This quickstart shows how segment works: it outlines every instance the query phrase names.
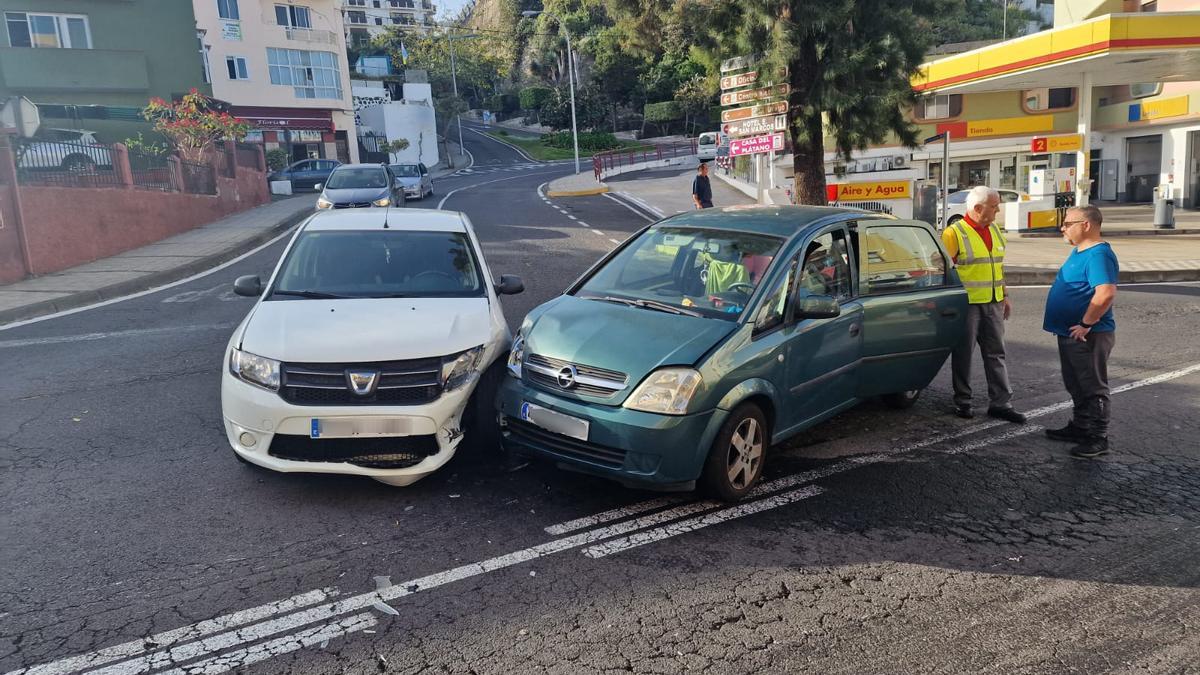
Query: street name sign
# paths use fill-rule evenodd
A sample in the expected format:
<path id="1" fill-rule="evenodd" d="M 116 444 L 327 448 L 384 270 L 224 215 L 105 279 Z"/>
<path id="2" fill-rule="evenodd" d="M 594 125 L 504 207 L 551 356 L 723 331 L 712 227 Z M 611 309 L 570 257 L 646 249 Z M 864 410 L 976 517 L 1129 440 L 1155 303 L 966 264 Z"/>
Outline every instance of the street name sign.
<path id="1" fill-rule="evenodd" d="M 1042 153 L 1065 152 L 1076 151 L 1082 148 L 1082 134 L 1069 134 L 1065 135 L 1043 137 L 1036 137 L 1031 140 L 1031 152 L 1036 153 Z"/>
<path id="2" fill-rule="evenodd" d="M 757 154 L 769 152 L 781 152 L 784 147 L 784 136 L 781 132 L 771 134 L 731 140 L 730 145 L 730 157 L 735 156 Z"/>
<path id="3" fill-rule="evenodd" d="M 790 85 L 786 84 L 780 84 L 771 86 L 755 89 L 721 93 L 720 102 L 722 106 L 734 105 L 752 102 L 775 97 L 787 96 L 790 92 Z"/>
<path id="4" fill-rule="evenodd" d="M 726 110 L 722 112 L 722 122 L 729 122 L 786 113 L 788 109 L 788 104 L 784 101 L 770 103 Z"/>
<path id="5" fill-rule="evenodd" d="M 722 61 L 720 68 L 721 72 L 726 72 L 750 67 L 758 61 L 758 55 L 747 55 L 730 58 Z"/>
<path id="6" fill-rule="evenodd" d="M 725 76 L 720 79 L 720 87 L 722 90 L 733 89 L 756 83 L 759 74 L 757 70 L 735 75 Z"/>
<path id="7" fill-rule="evenodd" d="M 735 138 L 787 131 L 787 115 L 780 114 L 775 116 L 754 118 L 722 124 L 722 130 L 726 135 Z"/>

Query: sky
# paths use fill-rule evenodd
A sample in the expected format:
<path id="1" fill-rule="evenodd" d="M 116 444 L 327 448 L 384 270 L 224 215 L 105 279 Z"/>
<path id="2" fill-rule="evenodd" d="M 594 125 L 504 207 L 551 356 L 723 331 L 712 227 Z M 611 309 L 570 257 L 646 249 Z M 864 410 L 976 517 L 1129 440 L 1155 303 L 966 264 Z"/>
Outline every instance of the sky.
<path id="1" fill-rule="evenodd" d="M 436 15 L 439 20 L 457 15 L 463 6 L 467 4 L 468 0 L 433 0 L 437 9 Z"/>

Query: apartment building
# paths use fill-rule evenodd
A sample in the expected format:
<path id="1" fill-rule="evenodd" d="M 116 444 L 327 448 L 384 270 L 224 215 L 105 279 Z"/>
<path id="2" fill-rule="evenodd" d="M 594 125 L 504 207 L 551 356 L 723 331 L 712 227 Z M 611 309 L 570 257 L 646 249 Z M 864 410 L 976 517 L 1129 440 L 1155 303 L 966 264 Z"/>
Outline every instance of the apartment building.
<path id="1" fill-rule="evenodd" d="M 192 8 L 188 2 L 165 2 L 159 0 L 0 0 L 0 12 L 4 19 L 3 35 L 0 39 L 0 100 L 23 95 L 38 105 L 43 130 L 68 129 L 94 132 L 102 142 L 118 142 L 151 129 L 140 114 L 151 97 L 170 99 L 195 88 L 206 94 L 212 93 L 205 79 Z"/>
<path id="2" fill-rule="evenodd" d="M 267 150 L 282 148 L 293 161 L 309 158 L 329 158 L 347 162 L 358 160 L 353 107 L 340 0 L 192 0 L 213 96 L 230 104 L 232 113 L 252 123 L 250 142 L 262 142 Z"/>
<path id="3" fill-rule="evenodd" d="M 1200 45 L 1200 0 L 1055 0 L 1054 28 L 928 62 L 913 87 L 926 94 L 911 113 L 923 139 L 948 131 L 951 139 L 947 181 L 952 190 L 982 185 L 1071 200 L 1150 202 L 1158 195 L 1174 199 L 1177 207 L 1200 209 Z M 877 145 L 844 165 L 827 153 L 828 181 L 837 184 L 901 182 L 936 185 L 942 179 L 942 146 L 938 141 L 914 150 L 893 142 Z M 908 205 L 897 205 L 896 213 L 906 215 Z"/>
<path id="4" fill-rule="evenodd" d="M 369 42 L 370 38 L 384 32 L 391 26 L 421 28 L 434 24 L 435 5 L 429 0 L 340 0 L 344 21 L 346 38 L 351 45 L 362 45 Z"/>

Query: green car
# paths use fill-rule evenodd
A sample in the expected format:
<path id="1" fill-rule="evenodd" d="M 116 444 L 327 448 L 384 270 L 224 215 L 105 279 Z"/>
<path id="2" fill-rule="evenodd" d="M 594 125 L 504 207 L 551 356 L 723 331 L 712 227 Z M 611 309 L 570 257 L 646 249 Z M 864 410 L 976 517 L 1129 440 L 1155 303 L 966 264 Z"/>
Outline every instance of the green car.
<path id="1" fill-rule="evenodd" d="M 968 298 L 930 225 L 844 208 L 789 206 L 709 209 L 677 215 L 652 224 L 605 257 L 560 296 L 532 310 L 520 328 L 508 360 L 508 373 L 497 400 L 505 450 L 548 457 L 560 466 L 610 478 L 630 486 L 672 490 L 704 489 L 728 502 L 743 498 L 761 477 L 768 448 L 866 399 L 879 396 L 894 407 L 911 407 L 963 335 Z"/>

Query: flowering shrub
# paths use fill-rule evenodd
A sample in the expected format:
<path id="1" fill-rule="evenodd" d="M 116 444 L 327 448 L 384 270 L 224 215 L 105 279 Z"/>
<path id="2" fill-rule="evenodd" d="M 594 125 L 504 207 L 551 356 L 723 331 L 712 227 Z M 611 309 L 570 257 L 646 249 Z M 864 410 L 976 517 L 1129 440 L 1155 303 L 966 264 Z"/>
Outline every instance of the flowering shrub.
<path id="1" fill-rule="evenodd" d="M 237 141 L 243 139 L 250 130 L 250 124 L 225 112 L 213 110 L 210 106 L 209 100 L 193 88 L 177 102 L 169 102 L 157 97 L 152 99 L 142 113 L 143 117 L 154 124 L 154 129 L 169 139 L 180 156 L 187 161 L 199 163 L 203 162 L 215 143 L 224 140 Z"/>

